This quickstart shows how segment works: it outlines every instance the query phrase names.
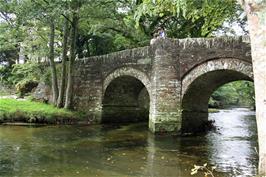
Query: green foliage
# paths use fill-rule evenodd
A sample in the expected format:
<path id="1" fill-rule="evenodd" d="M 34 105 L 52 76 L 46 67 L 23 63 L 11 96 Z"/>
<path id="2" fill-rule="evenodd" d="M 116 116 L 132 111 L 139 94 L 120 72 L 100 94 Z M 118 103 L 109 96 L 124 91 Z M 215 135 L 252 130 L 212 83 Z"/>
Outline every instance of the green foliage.
<path id="1" fill-rule="evenodd" d="M 19 17 L 20 15 L 16 13 L 19 4 L 18 1 L 12 0 L 8 1 L 0 1 L 0 10 L 1 14 L 0 29 L 0 63 L 5 62 L 6 62 L 10 65 L 13 64 L 18 57 L 18 54 L 20 43 L 24 40 L 25 36 L 25 26 L 22 25 L 21 22 L 16 20 L 16 17 Z"/>
<path id="2" fill-rule="evenodd" d="M 18 57 L 17 44 L 17 38 L 14 38 L 16 31 L 11 29 L 10 30 L 8 25 L 4 23 L 0 23 L 0 64 L 6 62 L 10 65 L 16 61 L 14 60 Z"/>
<path id="3" fill-rule="evenodd" d="M 79 57 L 85 57 L 104 54 L 120 50 L 142 46 L 149 44 L 149 40 L 154 32 L 160 25 L 166 28 L 168 36 L 180 38 L 189 37 L 208 37 L 213 35 L 217 30 L 230 31 L 223 27 L 224 22 L 230 23 L 235 22 L 244 23 L 246 19 L 240 19 L 241 9 L 235 0 L 215 0 L 211 1 L 205 0 L 150 0 L 134 1 L 122 0 L 118 1 L 114 0 L 99 0 L 95 1 L 89 0 L 80 0 L 76 1 L 70 0 L 55 0 L 37 1 L 25 0 L 21 1 L 11 0 L 7 2 L 0 1 L 0 10 L 6 17 L 0 24 L 0 59 L 5 60 L 14 61 L 18 56 L 19 48 L 22 48 L 25 56 L 30 60 L 39 61 L 42 59 L 47 58 L 49 53 L 48 46 L 49 27 L 50 19 L 54 19 L 56 29 L 55 42 L 55 57 L 61 58 L 63 25 L 65 16 L 70 16 L 79 6 L 79 25 L 77 45 L 77 52 Z"/>
<path id="4" fill-rule="evenodd" d="M 18 83 L 24 81 L 22 80 L 26 80 L 39 81 L 42 75 L 43 71 L 40 64 L 32 62 L 28 62 L 24 64 L 17 64 L 13 65 L 13 68 L 11 73 L 11 77 L 9 78 L 13 85 L 18 84 Z"/>
<path id="5" fill-rule="evenodd" d="M 120 50 L 137 47 L 139 46 L 148 45 L 149 43 L 150 36 L 140 29 L 135 29 L 135 21 L 133 17 L 136 6 L 135 2 L 127 1 L 128 0 L 114 1 L 101 0 L 88 4 L 84 4 L 81 10 L 80 15 L 79 34 L 78 45 L 79 51 L 79 56 L 89 56 L 104 54 Z M 81 55 L 80 55 L 81 51 L 86 52 Z"/>
<path id="6" fill-rule="evenodd" d="M 117 50 L 122 50 L 128 48 L 130 48 L 131 44 L 132 45 L 130 40 L 123 36 L 119 34 L 117 34 L 114 39 L 114 45 L 116 46 Z"/>
<path id="7" fill-rule="evenodd" d="M 248 81 L 238 81 L 230 83 L 224 85 L 216 90 L 212 95 L 208 103 L 214 107 L 219 107 L 227 105 L 249 106 L 253 107 L 255 106 L 254 89 L 254 85 L 252 82 Z"/>
<path id="8" fill-rule="evenodd" d="M 8 84 L 9 82 L 9 76 L 11 75 L 12 69 L 11 67 L 0 66 L 0 83 L 7 85 L 10 85 Z"/>
<path id="9" fill-rule="evenodd" d="M 29 91 L 35 86 L 40 82 L 43 82 L 48 85 L 51 86 L 51 72 L 50 68 L 42 63 L 30 62 L 28 62 L 24 64 L 14 64 L 13 67 L 0 67 L 0 83 L 7 86 L 11 87 L 15 87 L 17 90 L 18 94 L 23 95 Z M 59 63 L 56 67 L 60 74 L 61 70 L 62 72 L 62 67 Z M 61 77 L 58 78 L 61 79 Z"/>
<path id="10" fill-rule="evenodd" d="M 134 16 L 138 26 L 142 28 L 146 28 L 146 31 L 152 32 L 153 31 L 160 26 L 162 26 L 166 28 L 168 36 L 171 37 L 183 38 L 188 37 L 208 37 L 214 35 L 214 32 L 218 30 L 223 28 L 224 22 L 231 23 L 232 21 L 242 23 L 243 20 L 245 21 L 246 19 L 240 19 L 239 16 L 243 12 L 240 7 L 235 0 L 213 0 L 211 1 L 205 0 L 143 0 L 143 2 L 138 6 Z"/>
<path id="11" fill-rule="evenodd" d="M 10 122 L 19 121 L 33 123 L 31 122 L 38 123 L 55 123 L 59 122 L 68 123 L 72 123 L 83 119 L 85 115 L 83 113 L 79 112 L 73 112 L 68 110 L 55 108 L 54 106 L 42 103 L 34 102 L 26 100 L 6 99 L 0 99 L 0 122 Z"/>
<path id="12" fill-rule="evenodd" d="M 51 83 L 50 82 L 50 71 L 47 67 L 42 64 L 40 64 L 33 62 L 28 62 L 24 64 L 15 64 L 11 67 L 13 68 L 5 67 L 0 67 L 0 74 L 1 78 L 0 82 L 4 84 L 5 85 L 12 87 L 16 87 L 18 94 L 22 96 L 26 93 L 31 91 L 34 87 L 36 87 L 39 82 L 44 82 L 47 84 Z"/>
<path id="13" fill-rule="evenodd" d="M 31 92 L 33 89 L 34 88 L 38 86 L 38 82 L 36 81 L 24 79 L 23 80 L 17 83 L 15 87 L 16 87 L 17 92 L 18 92 L 20 97 L 22 97 L 27 93 Z"/>
<path id="14" fill-rule="evenodd" d="M 0 1 L 0 11 L 1 15 L 0 30 L 0 63 L 6 62 L 10 65 L 14 64 L 21 50 L 27 60 L 32 61 L 39 62 L 49 58 L 49 48 L 48 43 L 49 41 L 51 18 L 55 25 L 55 58 L 61 59 L 63 28 L 65 19 L 71 21 L 73 14 L 77 14 L 78 28 L 78 35 L 76 44 L 77 48 L 76 52 L 70 52 L 78 55 L 78 57 L 87 57 L 95 55 L 99 55 L 125 49 L 148 45 L 152 34 L 156 31 L 159 26 L 165 27 L 168 37 L 182 38 L 189 37 L 209 37 L 214 35 L 218 31 L 229 31 L 223 27 L 225 22 L 229 24 L 236 22 L 240 24 L 245 24 L 245 19 L 239 17 L 242 12 L 240 7 L 235 0 L 147 0 L 127 1 L 129 0 L 63 0 L 46 0 L 42 1 L 36 0 L 10 0 L 6 1 Z M 39 67 L 35 62 L 31 62 L 24 65 L 14 65 L 12 72 L 0 69 L 1 81 L 22 88 L 29 83 L 44 81 L 51 85 L 50 79 L 51 75 L 50 70 Z M 222 94 L 220 90 L 214 94 L 212 101 L 216 102 L 220 99 L 226 97 L 226 92 L 230 93 L 232 90 L 228 89 Z M 235 103 L 239 100 L 236 99 L 237 95 L 232 95 L 230 103 Z M 73 20 L 70 25 L 73 27 Z"/>

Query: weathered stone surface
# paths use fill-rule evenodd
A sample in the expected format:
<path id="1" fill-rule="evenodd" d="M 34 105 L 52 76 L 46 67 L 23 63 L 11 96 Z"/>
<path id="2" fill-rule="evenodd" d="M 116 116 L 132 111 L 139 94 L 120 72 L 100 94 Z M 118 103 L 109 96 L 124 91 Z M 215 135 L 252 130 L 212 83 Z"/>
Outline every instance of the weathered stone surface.
<path id="1" fill-rule="evenodd" d="M 188 72 L 182 79 L 182 132 L 200 131 L 200 128 L 204 126 L 208 120 L 208 102 L 211 95 L 215 90 L 226 83 L 238 80 L 253 80 L 252 64 L 244 60 L 237 59 L 231 58 L 220 58 L 218 59 L 210 60 L 199 65 L 198 65 Z"/>
<path id="2" fill-rule="evenodd" d="M 188 72 L 182 79 L 182 96 L 187 92 L 188 88 L 191 84 L 194 81 L 201 76 L 202 76 L 207 73 L 218 71 L 221 71 L 225 73 L 228 71 L 235 71 L 243 74 L 243 78 L 240 77 L 235 79 L 239 80 L 244 79 L 252 80 L 253 78 L 253 71 L 251 62 L 244 61 L 239 59 L 229 58 L 218 58 L 220 59 L 211 60 L 203 63 L 197 66 Z M 213 83 L 208 83 L 208 85 L 213 85 Z M 220 76 L 214 76 L 217 78 Z M 232 78 L 226 78 L 227 80 Z M 217 88 L 217 86 L 214 87 Z"/>
<path id="3" fill-rule="evenodd" d="M 42 83 L 39 83 L 34 92 L 32 96 L 33 96 L 33 98 L 39 101 L 44 102 L 52 102 L 52 93 L 51 88 L 47 85 L 45 83 L 41 82 Z"/>
<path id="4" fill-rule="evenodd" d="M 121 76 L 110 83 L 110 84 L 105 91 L 103 102 L 103 107 L 102 122 L 106 123 L 107 121 L 112 123 L 117 122 L 136 122 L 141 121 L 148 120 L 149 106 L 149 99 L 148 92 L 144 85 L 137 79 L 131 76 Z"/>
<path id="5" fill-rule="evenodd" d="M 254 75 L 255 90 L 256 104 L 256 116 L 258 133 L 259 147 L 259 174 L 266 175 L 266 88 L 266 29 L 266 0 L 238 0 L 243 6 L 246 12 L 248 17 L 249 29 L 251 40 L 252 56 Z"/>
<path id="6" fill-rule="evenodd" d="M 151 131 L 156 132 L 172 132 L 177 133 L 182 131 L 187 132 L 192 131 L 201 126 L 208 118 L 208 100 L 213 91 L 223 84 L 237 80 L 252 80 L 253 75 L 251 61 L 251 51 L 248 37 L 227 37 L 226 38 L 194 39 L 162 39 L 156 40 L 152 46 L 122 51 L 106 55 L 82 59 L 78 60 L 76 64 L 75 77 L 75 95 L 74 100 L 76 109 L 85 111 L 98 122 L 109 122 L 143 120 L 140 117 L 146 118 L 149 106 L 149 126 Z"/>
<path id="7" fill-rule="evenodd" d="M 161 39 L 161 40 L 156 41 L 154 48 L 155 56 L 153 62 L 151 80 L 152 87 L 151 91 L 151 95 L 150 118 L 149 125 L 150 129 L 154 132 L 179 132 L 181 124 L 180 105 L 181 81 L 180 81 L 178 65 L 177 67 L 178 62 L 171 51 L 175 48 L 175 43 L 169 40 L 165 40 Z"/>

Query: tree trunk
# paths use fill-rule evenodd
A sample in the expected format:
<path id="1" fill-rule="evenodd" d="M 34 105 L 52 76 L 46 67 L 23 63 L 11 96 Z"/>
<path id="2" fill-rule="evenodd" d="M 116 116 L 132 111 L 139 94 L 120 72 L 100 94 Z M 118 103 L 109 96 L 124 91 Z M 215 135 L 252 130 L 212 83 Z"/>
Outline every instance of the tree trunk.
<path id="1" fill-rule="evenodd" d="M 65 106 L 63 106 L 67 109 L 70 109 L 72 106 L 73 88 L 73 71 L 74 63 L 76 55 L 76 39 L 77 35 L 78 21 L 78 16 L 76 12 L 74 12 L 73 17 L 72 23 L 71 38 L 70 55 L 70 59 L 68 67 L 68 79 L 67 84 L 66 95 Z"/>
<path id="2" fill-rule="evenodd" d="M 59 107 L 59 108 L 63 106 L 64 100 L 66 80 L 66 63 L 68 47 L 69 28 L 69 23 L 68 19 L 65 18 L 64 23 L 64 30 L 63 45 L 62 62 L 62 68 L 61 83 L 59 91 L 59 94 L 57 102 L 57 107 Z"/>
<path id="3" fill-rule="evenodd" d="M 265 20 L 266 12 L 266 1 L 246 0 L 238 0 L 242 4 L 247 14 L 251 41 L 252 55 L 253 68 L 254 76 L 255 94 L 256 108 L 256 115 L 258 135 L 259 153 L 259 175 L 266 176 L 266 68 L 265 70 L 266 64 L 266 18 Z"/>
<path id="4" fill-rule="evenodd" d="M 55 30 L 54 22 L 52 19 L 50 22 L 50 32 L 49 47 L 50 51 L 49 52 L 49 58 L 51 70 L 52 76 L 52 84 L 53 100 L 52 99 L 54 105 L 55 103 L 55 106 L 57 101 L 58 95 L 58 86 L 57 77 L 56 68 L 54 60 L 54 46 Z"/>

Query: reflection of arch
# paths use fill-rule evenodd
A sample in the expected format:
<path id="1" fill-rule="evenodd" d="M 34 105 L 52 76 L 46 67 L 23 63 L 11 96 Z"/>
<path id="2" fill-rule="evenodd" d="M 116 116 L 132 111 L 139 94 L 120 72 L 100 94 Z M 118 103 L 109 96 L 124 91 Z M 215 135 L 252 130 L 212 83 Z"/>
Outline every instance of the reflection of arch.
<path id="1" fill-rule="evenodd" d="M 182 82 L 182 96 L 185 94 L 188 88 L 192 82 L 202 75 L 207 73 L 210 72 L 220 70 L 229 70 L 236 71 L 245 75 L 249 77 L 250 79 L 247 80 L 251 80 L 253 79 L 252 64 L 242 60 L 230 58 L 223 58 L 219 59 L 211 60 L 199 65 L 194 68 L 188 73 L 183 77 Z"/>
<path id="2" fill-rule="evenodd" d="M 146 87 L 149 94 L 149 96 L 151 92 L 150 91 L 151 86 L 150 81 L 147 75 L 141 71 L 138 70 L 130 67 L 122 67 L 109 74 L 105 79 L 103 83 L 103 96 L 109 84 L 115 79 L 122 76 L 131 76 L 137 79 L 142 82 L 145 87 Z"/>
<path id="3" fill-rule="evenodd" d="M 242 80 L 247 80 L 251 81 L 253 76 L 251 63 L 250 63 L 236 59 L 221 58 L 223 59 L 218 59 L 209 61 L 197 66 L 193 69 L 183 78 L 182 83 L 182 127 L 183 131 L 193 131 L 204 124 L 208 119 L 208 102 L 211 95 L 217 88 L 225 84 L 233 81 Z"/>

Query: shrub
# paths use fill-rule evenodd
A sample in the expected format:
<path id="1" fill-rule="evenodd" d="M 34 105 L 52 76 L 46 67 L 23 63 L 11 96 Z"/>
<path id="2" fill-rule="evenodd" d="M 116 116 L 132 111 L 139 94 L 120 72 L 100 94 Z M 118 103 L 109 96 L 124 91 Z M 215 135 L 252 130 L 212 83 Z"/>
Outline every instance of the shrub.
<path id="1" fill-rule="evenodd" d="M 39 81 L 43 74 L 43 72 L 42 68 L 40 64 L 31 62 L 28 62 L 24 64 L 17 64 L 13 65 L 13 69 L 12 70 L 11 75 L 9 78 L 10 82 L 14 83 L 12 84 L 14 85 L 19 84 L 17 83 L 22 82 L 25 80 Z"/>
<path id="2" fill-rule="evenodd" d="M 23 96 L 27 93 L 31 92 L 33 89 L 33 88 L 37 87 L 38 83 L 37 81 L 25 79 L 26 80 L 23 80 L 17 83 L 15 87 L 16 87 L 16 89 L 19 94 L 19 96 Z"/>
<path id="3" fill-rule="evenodd" d="M 9 85 L 16 88 L 17 92 L 20 96 L 24 96 L 26 92 L 27 93 L 33 90 L 33 88 L 37 86 L 40 81 L 45 81 L 46 85 L 47 84 L 51 81 L 49 81 L 50 75 L 49 69 L 46 68 L 48 67 L 38 63 L 32 62 L 28 62 L 24 64 L 14 64 L 10 70 L 9 68 L 9 72 L 4 75 L 5 70 L 7 70 L 6 68 L 4 69 L 0 69 L 0 73 L 2 80 L 6 81 L 5 82 L 4 85 Z"/>
<path id="4" fill-rule="evenodd" d="M 10 77 L 12 69 L 9 67 L 4 66 L 0 66 L 0 83 L 7 85 L 11 85 L 11 83 L 9 83 L 9 79 L 8 78 Z"/>

